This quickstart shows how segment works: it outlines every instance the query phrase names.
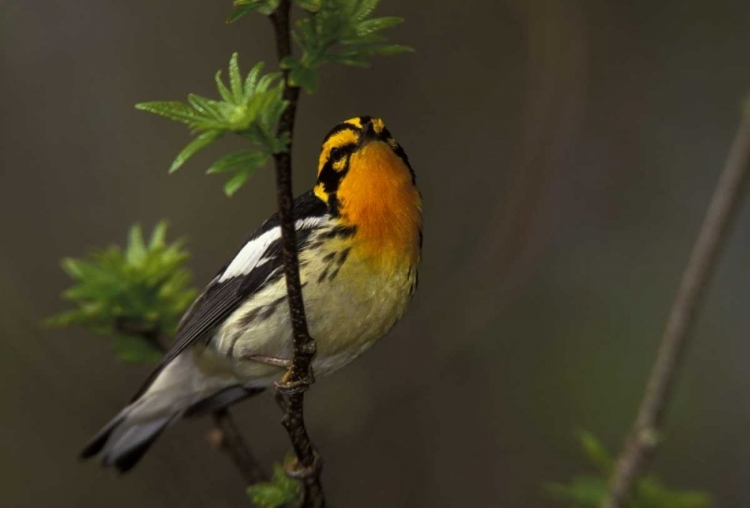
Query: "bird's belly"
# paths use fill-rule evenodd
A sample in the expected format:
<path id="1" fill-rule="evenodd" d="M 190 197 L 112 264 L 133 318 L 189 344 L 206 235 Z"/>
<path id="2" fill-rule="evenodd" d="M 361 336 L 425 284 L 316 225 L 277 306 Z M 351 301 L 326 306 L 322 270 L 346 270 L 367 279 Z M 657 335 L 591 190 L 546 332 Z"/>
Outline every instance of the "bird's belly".
<path id="1" fill-rule="evenodd" d="M 302 271 L 303 294 L 309 330 L 318 347 L 312 364 L 316 375 L 325 375 L 342 367 L 357 357 L 388 332 L 403 314 L 413 291 L 415 273 L 406 266 L 401 269 L 392 269 L 385 273 L 379 273 L 367 264 L 350 259 L 335 273 L 321 269 Z M 217 332 L 212 343 L 219 355 L 229 358 L 237 375 L 248 380 L 264 378 L 270 381 L 281 376 L 285 369 L 251 360 L 254 355 L 290 360 L 292 353 L 292 333 L 284 278 L 261 291 L 230 316 Z"/>

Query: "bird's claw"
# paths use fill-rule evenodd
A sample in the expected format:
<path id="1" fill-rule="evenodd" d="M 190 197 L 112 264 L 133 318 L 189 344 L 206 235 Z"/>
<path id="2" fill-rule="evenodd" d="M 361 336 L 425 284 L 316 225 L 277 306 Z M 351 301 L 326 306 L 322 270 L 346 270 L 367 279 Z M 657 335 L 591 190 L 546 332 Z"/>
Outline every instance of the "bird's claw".
<path id="1" fill-rule="evenodd" d="M 289 380 L 290 376 L 291 370 L 287 372 L 281 380 L 275 383 L 278 390 L 286 396 L 292 395 L 306 391 L 315 381 L 312 365 L 309 365 L 307 374 L 301 378 L 296 380 Z"/>

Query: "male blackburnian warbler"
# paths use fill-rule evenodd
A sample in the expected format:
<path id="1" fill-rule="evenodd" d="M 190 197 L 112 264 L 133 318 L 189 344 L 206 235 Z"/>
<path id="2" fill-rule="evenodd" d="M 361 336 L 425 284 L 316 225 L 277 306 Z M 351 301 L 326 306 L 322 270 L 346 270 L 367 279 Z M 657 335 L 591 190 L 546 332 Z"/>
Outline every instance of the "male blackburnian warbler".
<path id="1" fill-rule="evenodd" d="M 363 116 L 343 122 L 331 130 L 322 144 L 315 189 L 296 198 L 294 208 L 301 281 L 310 332 L 318 344 L 312 364 L 315 375 L 325 375 L 345 366 L 386 334 L 398 321 L 416 289 L 422 239 L 422 201 L 407 156 L 380 119 Z M 218 273 L 181 319 L 173 345 L 133 400 L 89 442 L 81 454 L 84 459 L 103 451 L 103 464 L 125 472 L 134 466 L 161 432 L 181 417 L 203 414 L 236 402 L 280 380 L 292 355 L 292 334 L 282 262 L 282 249 L 278 215 L 267 220 L 224 269 Z"/>

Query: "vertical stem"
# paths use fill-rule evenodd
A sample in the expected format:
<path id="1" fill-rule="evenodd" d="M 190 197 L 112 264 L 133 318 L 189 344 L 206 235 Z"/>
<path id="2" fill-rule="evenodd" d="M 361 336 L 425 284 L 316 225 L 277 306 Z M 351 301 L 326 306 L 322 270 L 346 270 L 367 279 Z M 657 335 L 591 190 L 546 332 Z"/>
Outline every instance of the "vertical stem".
<path id="1" fill-rule="evenodd" d="M 742 120 L 727 161 L 713 196 L 669 315 L 656 359 L 652 369 L 645 393 L 629 436 L 617 460 L 607 495 L 601 508 L 618 508 L 623 506 L 637 477 L 657 449 L 664 412 L 673 390 L 688 343 L 689 333 L 706 286 L 709 280 L 721 249 L 728 239 L 729 228 L 743 196 L 743 186 L 750 171 L 750 107 L 743 111 Z"/>
<path id="2" fill-rule="evenodd" d="M 282 422 L 288 433 L 297 458 L 290 475 L 301 480 L 303 485 L 303 495 L 302 506 L 320 508 L 325 506 L 325 499 L 320 480 L 321 464 L 306 430 L 304 419 L 304 393 L 313 380 L 311 362 L 317 347 L 308 330 L 300 281 L 293 203 L 292 174 L 292 143 L 299 88 L 290 86 L 287 80 L 288 73 L 284 72 L 284 84 L 283 96 L 288 104 L 281 118 L 277 131 L 279 135 L 288 134 L 289 144 L 286 152 L 274 154 L 280 224 L 282 236 L 284 269 L 293 335 L 293 352 L 292 365 L 279 386 L 279 392 L 286 398 L 285 415 Z M 281 0 L 277 8 L 270 16 L 274 29 L 279 62 L 291 54 L 289 14 L 291 5 L 290 0 Z"/>

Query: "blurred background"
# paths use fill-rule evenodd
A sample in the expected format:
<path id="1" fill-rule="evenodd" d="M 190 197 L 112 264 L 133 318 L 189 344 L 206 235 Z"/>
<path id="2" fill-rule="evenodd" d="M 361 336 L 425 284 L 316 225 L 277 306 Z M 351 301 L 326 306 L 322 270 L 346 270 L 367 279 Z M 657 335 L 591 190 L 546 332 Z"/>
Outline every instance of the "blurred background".
<path id="1" fill-rule="evenodd" d="M 556 506 L 542 491 L 544 481 L 564 481 L 588 468 L 574 436 L 578 428 L 590 429 L 616 451 L 632 420 L 675 289 L 735 131 L 741 99 L 750 91 L 750 2 L 528 0 L 437 2 L 383 0 L 378 12 L 407 18 L 391 39 L 417 48 L 414 54 L 376 60 L 371 69 L 326 67 L 319 94 L 301 97 L 295 143 L 296 191 L 312 186 L 320 140 L 334 123 L 359 114 L 381 115 L 411 158 L 427 205 L 420 289 L 406 317 L 383 342 L 344 371 L 315 385 L 308 399 L 309 428 L 325 459 L 324 482 L 333 507 Z M 0 434 L 0 506 L 223 507 L 249 506 L 241 479 L 228 460 L 206 445 L 207 420 L 185 422 L 167 432 L 134 472 L 121 478 L 75 458 L 82 444 L 129 399 L 149 369 L 117 362 L 108 340 L 75 329 L 47 330 L 39 323 L 67 306 L 58 296 L 70 283 L 58 265 L 62 256 L 80 256 L 93 247 L 124 242 L 128 226 L 140 221 L 148 231 L 161 218 L 170 219 L 170 237 L 188 236 L 196 285 L 203 286 L 275 207 L 272 169 L 261 171 L 231 200 L 222 195 L 222 178 L 202 175 L 209 163 L 234 147 L 228 140 L 200 154 L 175 176 L 166 173 L 173 157 L 188 139 L 185 128 L 134 109 L 136 101 L 184 99 L 189 91 L 214 97 L 213 75 L 237 50 L 244 70 L 257 60 L 275 61 L 270 22 L 254 15 L 226 27 L 230 1 L 195 0 L 42 2 L 3 0 L 0 17 Z M 745 205 L 709 290 L 674 403 L 669 408 L 664 446 L 653 468 L 670 486 L 708 490 L 720 506 L 750 506 L 749 394 L 750 206 Z M 233 412 L 247 439 L 265 464 L 282 458 L 289 448 L 276 405 L 266 396 L 244 403 Z"/>

